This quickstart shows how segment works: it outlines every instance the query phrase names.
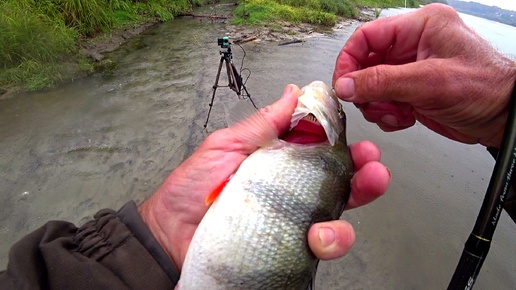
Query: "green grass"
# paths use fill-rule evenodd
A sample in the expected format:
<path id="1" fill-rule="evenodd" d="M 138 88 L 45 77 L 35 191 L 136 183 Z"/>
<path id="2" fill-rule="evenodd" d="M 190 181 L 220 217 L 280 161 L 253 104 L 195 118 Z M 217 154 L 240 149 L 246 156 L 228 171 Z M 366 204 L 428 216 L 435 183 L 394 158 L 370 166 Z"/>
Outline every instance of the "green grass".
<path id="1" fill-rule="evenodd" d="M 350 0 L 358 6 L 367 7 L 386 8 L 401 7 L 405 7 L 405 0 L 382 0 L 384 1 L 376 0 Z M 416 8 L 420 6 L 418 5 L 423 5 L 436 2 L 441 3 L 446 3 L 446 0 L 407 0 L 406 3 L 408 8 Z"/>
<path id="2" fill-rule="evenodd" d="M 245 11 L 242 4 L 238 6 L 234 13 L 236 16 L 232 22 L 233 24 L 262 25 L 275 20 L 284 20 L 292 22 L 304 22 L 313 24 L 330 26 L 336 24 L 336 15 L 319 9 L 316 10 L 305 7 L 296 7 L 285 4 L 282 4 L 272 0 L 247 0 L 245 6 Z"/>
<path id="3" fill-rule="evenodd" d="M 30 6 L 18 5 L 13 2 L 5 2 L 0 5 L 0 86 L 5 86 L 11 84 L 26 84 L 29 89 L 34 90 L 54 85 L 63 71 L 56 63 L 60 63 L 65 55 L 69 55 L 74 49 L 77 32 L 65 26 L 61 19 L 52 22 L 46 14 L 33 12 Z"/>
<path id="4" fill-rule="evenodd" d="M 59 0 L 54 2 L 54 4 L 62 16 L 67 27 L 71 27 L 77 30 L 81 35 L 91 35 L 113 26 L 113 22 L 111 18 L 109 18 L 104 6 L 102 0 Z"/>
<path id="5" fill-rule="evenodd" d="M 0 88 L 20 87 L 30 90 L 37 90 L 53 86 L 59 82 L 68 80 L 79 73 L 91 73 L 98 67 L 79 55 L 78 43 L 101 32 L 109 33 L 112 29 L 138 25 L 147 21 L 157 20 L 166 21 L 181 13 L 206 3 L 218 2 L 218 0 L 0 0 Z M 240 4 L 235 11 L 234 24 L 263 25 L 275 20 L 284 20 L 330 26 L 334 25 L 339 17 L 353 18 L 358 16 L 356 6 L 366 6 L 380 8 L 404 6 L 404 0 L 235 0 Z M 433 0 L 407 0 L 412 7 Z M 432 2 L 441 2 L 444 0 L 435 0 Z"/>
<path id="6" fill-rule="evenodd" d="M 78 44 L 80 40 L 93 36 L 100 32 L 108 32 L 114 29 L 134 25 L 153 20 L 167 21 L 182 12 L 188 11 L 194 6 L 201 5 L 211 0 L 75 0 L 0 0 L 0 88 L 21 87 L 30 90 L 37 90 L 53 86 L 61 81 L 68 80 L 72 75 L 76 75 L 73 70 L 91 74 L 93 65 L 87 65 L 87 61 L 78 55 Z"/>
<path id="7" fill-rule="evenodd" d="M 242 0 L 235 11 L 235 18 L 232 22 L 233 24 L 260 25 L 264 25 L 271 21 L 280 20 L 295 22 L 302 22 L 327 26 L 334 26 L 337 20 L 337 17 L 356 18 L 360 15 L 357 8 L 367 7 L 375 9 L 375 16 L 378 17 L 382 8 L 405 7 L 405 0 Z M 433 2 L 447 2 L 444 0 L 407 0 L 407 7 L 419 7 L 420 4 L 427 4 Z"/>

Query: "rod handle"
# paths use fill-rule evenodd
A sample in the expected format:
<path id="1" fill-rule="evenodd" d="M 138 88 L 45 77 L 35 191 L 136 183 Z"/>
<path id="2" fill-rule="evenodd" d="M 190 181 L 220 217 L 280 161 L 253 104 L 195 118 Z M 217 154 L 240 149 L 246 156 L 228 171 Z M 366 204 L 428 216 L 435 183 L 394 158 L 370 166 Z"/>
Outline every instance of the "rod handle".
<path id="1" fill-rule="evenodd" d="M 486 239 L 471 234 L 465 244 L 465 246 L 454 274 L 447 289 L 450 290 L 465 290 L 472 289 L 490 247 L 490 241 Z"/>

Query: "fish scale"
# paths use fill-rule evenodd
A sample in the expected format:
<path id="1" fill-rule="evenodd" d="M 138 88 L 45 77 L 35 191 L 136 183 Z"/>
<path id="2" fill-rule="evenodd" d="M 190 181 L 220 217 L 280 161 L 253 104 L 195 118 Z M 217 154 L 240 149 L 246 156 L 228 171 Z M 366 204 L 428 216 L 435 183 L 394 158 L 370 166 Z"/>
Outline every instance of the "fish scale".
<path id="1" fill-rule="evenodd" d="M 317 261 L 307 247 L 306 234 L 312 222 L 339 218 L 340 210 L 335 205 L 341 204 L 349 189 L 344 181 L 349 174 L 342 169 L 349 160 L 347 154 L 340 152 L 337 159 L 333 153 L 338 149 L 328 150 L 328 146 L 307 146 L 291 144 L 284 144 L 284 148 L 259 150 L 243 162 L 239 170 L 232 178 L 219 198 L 210 208 L 196 233 L 188 253 L 188 258 L 196 263 L 185 263 L 179 289 L 299 289 L 308 284 Z M 285 165 L 263 170 L 272 162 Z M 190 279 L 193 286 L 186 286 Z M 314 195 L 306 194 L 308 192 L 319 193 Z"/>
<path id="2" fill-rule="evenodd" d="M 345 129 L 342 128 L 335 145 L 331 146 L 328 142 L 313 144 L 297 144 L 281 141 L 269 147 L 260 148 L 244 161 L 212 205 L 201 222 L 193 237 L 182 269 L 181 278 L 178 285 L 180 290 L 199 289 L 306 289 L 316 270 L 317 260 L 308 247 L 307 234 L 310 226 L 316 222 L 338 219 L 350 194 L 350 180 L 353 174 L 351 158 L 346 144 Z M 344 122 L 344 117 L 338 120 Z"/>

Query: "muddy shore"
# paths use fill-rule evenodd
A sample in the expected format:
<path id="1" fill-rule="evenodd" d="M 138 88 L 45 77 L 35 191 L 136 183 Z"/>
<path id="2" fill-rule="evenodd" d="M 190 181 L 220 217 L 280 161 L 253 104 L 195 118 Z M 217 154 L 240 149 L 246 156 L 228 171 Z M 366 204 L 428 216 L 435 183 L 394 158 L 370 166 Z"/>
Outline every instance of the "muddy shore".
<path id="1" fill-rule="evenodd" d="M 307 38 L 322 33 L 330 33 L 335 29 L 339 29 L 352 23 L 358 21 L 364 22 L 371 21 L 374 17 L 374 11 L 370 9 L 364 8 L 360 10 L 360 16 L 356 19 L 350 19 L 340 18 L 334 27 L 323 27 L 305 23 L 295 23 L 284 21 L 278 21 L 265 26 L 248 27 L 243 25 L 230 25 L 231 16 L 212 14 L 190 15 L 179 16 L 186 18 L 197 18 L 199 21 L 225 23 L 227 27 L 227 31 L 233 42 L 241 42 L 251 38 L 251 41 L 261 41 L 276 42 L 279 44 L 283 44 L 294 41 L 302 41 Z M 144 23 L 140 26 L 114 30 L 108 33 L 102 33 L 91 39 L 85 40 L 80 43 L 80 54 L 85 56 L 96 62 L 102 62 L 105 58 L 104 54 L 114 51 L 126 43 L 132 38 L 142 33 L 153 26 L 161 24 L 156 19 L 155 21 Z"/>
<path id="2" fill-rule="evenodd" d="M 97 62 L 103 61 L 105 53 L 114 51 L 126 43 L 132 38 L 140 34 L 150 28 L 160 23 L 160 22 L 156 20 L 154 21 L 148 22 L 136 27 L 129 27 L 122 29 L 117 29 L 108 33 L 102 33 L 91 39 L 81 40 L 79 53 Z"/>
<path id="3" fill-rule="evenodd" d="M 178 16 L 184 18 L 195 18 L 202 22 L 214 22 L 226 24 L 227 30 L 227 34 L 231 36 L 231 41 L 236 43 L 249 41 L 260 42 L 262 41 L 278 43 L 278 45 L 283 45 L 302 42 L 308 38 L 331 32 L 358 21 L 363 22 L 371 21 L 374 17 L 374 10 L 366 8 L 361 8 L 359 17 L 356 19 L 350 19 L 340 18 L 334 27 L 325 27 L 304 23 L 295 23 L 283 21 L 279 21 L 263 26 L 249 27 L 242 25 L 230 25 L 231 15 L 215 14 L 197 16 L 189 15 Z M 93 61 L 94 65 L 96 71 L 104 71 L 112 69 L 117 66 L 105 55 L 118 49 L 130 40 L 144 32 L 150 28 L 163 23 L 157 20 L 149 21 L 137 26 L 121 28 L 105 33 L 99 33 L 95 37 L 81 40 L 79 43 L 79 54 Z M 14 94 L 25 91 L 19 87 L 12 87 L 10 88 L 0 88 L 0 100 L 11 98 Z M 82 78 L 78 74 L 74 79 Z"/>

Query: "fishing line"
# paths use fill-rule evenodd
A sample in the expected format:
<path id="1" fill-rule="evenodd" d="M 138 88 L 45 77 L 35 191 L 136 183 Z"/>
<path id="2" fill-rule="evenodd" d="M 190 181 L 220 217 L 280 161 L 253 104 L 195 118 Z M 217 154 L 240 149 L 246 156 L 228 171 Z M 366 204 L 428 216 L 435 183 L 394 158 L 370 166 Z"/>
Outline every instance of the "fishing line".
<path id="1" fill-rule="evenodd" d="M 249 79 L 251 74 L 251 70 L 248 68 L 243 68 L 244 64 L 244 60 L 246 56 L 246 52 L 244 48 L 238 43 L 235 43 L 242 49 L 243 53 L 243 56 L 241 60 L 241 64 L 239 73 L 242 79 L 242 82 L 244 86 L 247 84 L 248 79 Z M 248 74 L 244 81 L 242 72 L 244 71 L 248 71 Z M 242 92 L 242 97 L 244 98 L 249 96 L 243 93 L 245 92 Z"/>
<path id="2" fill-rule="evenodd" d="M 493 235 L 504 207 L 504 203 L 507 198 L 516 163 L 516 81 L 511 96 L 509 107 L 509 112 L 500 151 L 497 156 L 495 165 L 486 194 L 474 227 L 469 237 L 466 242 L 458 264 L 448 287 L 448 290 L 463 289 L 471 289 L 473 286 L 488 253 Z"/>

